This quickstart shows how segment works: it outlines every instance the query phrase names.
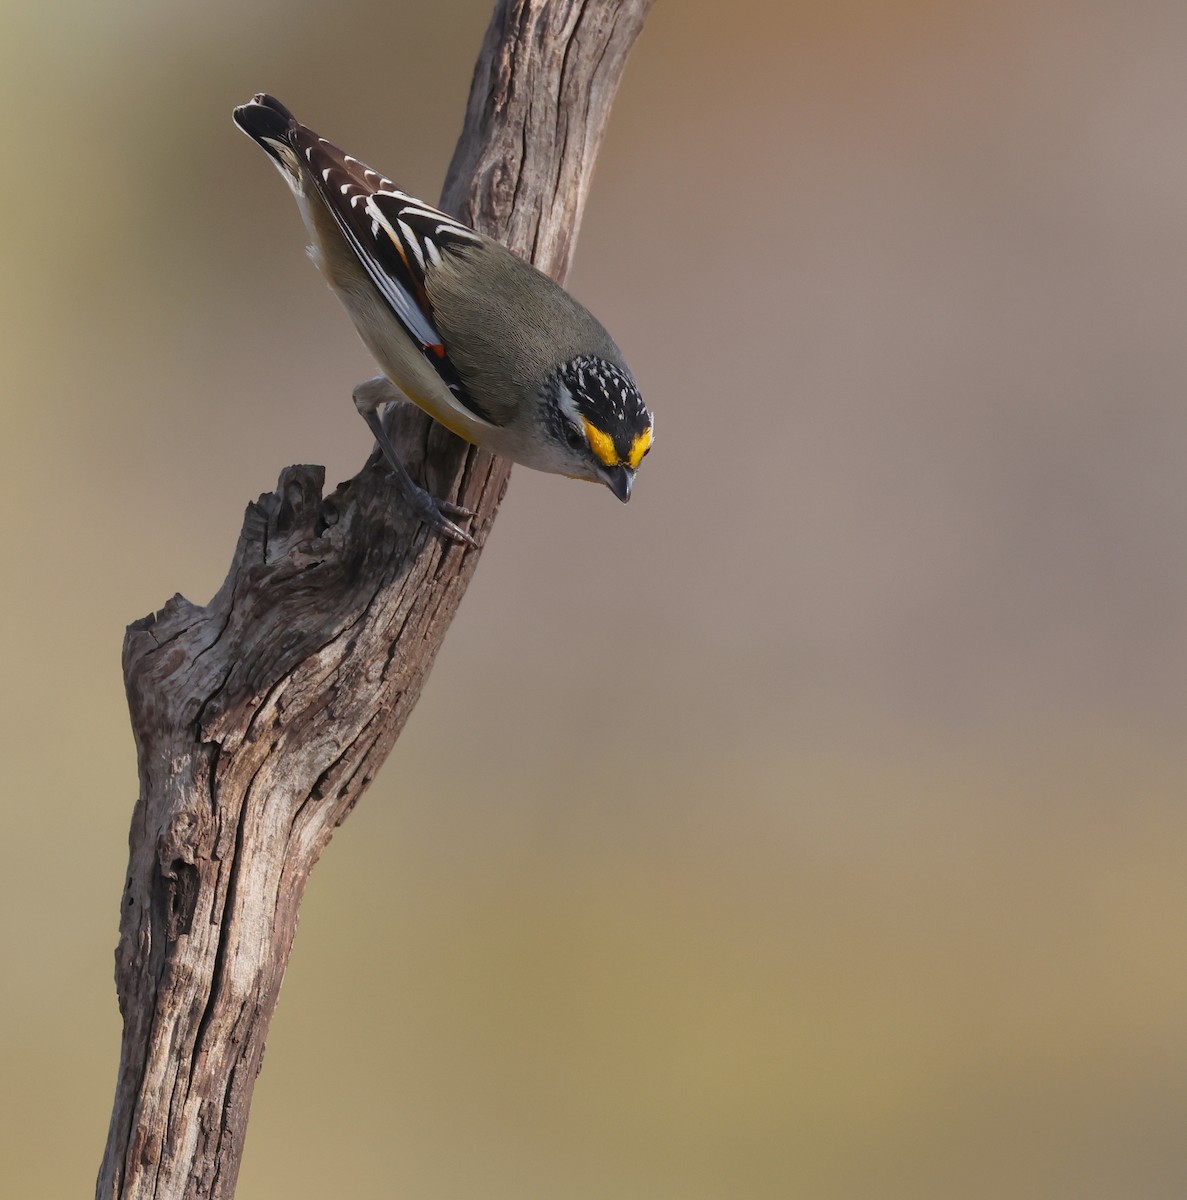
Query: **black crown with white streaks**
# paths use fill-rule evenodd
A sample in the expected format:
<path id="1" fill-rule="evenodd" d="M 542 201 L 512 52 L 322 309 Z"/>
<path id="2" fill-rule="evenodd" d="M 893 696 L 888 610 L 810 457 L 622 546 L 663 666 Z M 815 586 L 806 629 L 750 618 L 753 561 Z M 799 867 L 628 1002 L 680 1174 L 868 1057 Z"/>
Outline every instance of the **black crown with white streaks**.
<path id="1" fill-rule="evenodd" d="M 627 462 L 641 435 L 651 428 L 652 418 L 632 377 L 626 370 L 599 357 L 581 356 L 561 367 L 558 375 L 559 381 L 566 388 L 579 415 L 611 439 L 621 462 Z"/>

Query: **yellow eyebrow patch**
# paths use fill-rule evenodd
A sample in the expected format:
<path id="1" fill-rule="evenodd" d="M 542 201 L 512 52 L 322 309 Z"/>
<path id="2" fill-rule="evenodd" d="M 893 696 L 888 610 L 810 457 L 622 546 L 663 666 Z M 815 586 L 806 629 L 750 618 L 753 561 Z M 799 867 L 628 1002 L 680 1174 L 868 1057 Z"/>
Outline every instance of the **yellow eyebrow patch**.
<path id="1" fill-rule="evenodd" d="M 652 431 L 649 426 L 634 439 L 627 460 L 627 465 L 633 470 L 638 468 L 643 457 L 651 445 L 652 439 Z"/>
<path id="2" fill-rule="evenodd" d="M 583 417 L 583 422 L 591 449 L 596 457 L 604 466 L 611 467 L 620 465 L 620 460 L 612 438 Z"/>

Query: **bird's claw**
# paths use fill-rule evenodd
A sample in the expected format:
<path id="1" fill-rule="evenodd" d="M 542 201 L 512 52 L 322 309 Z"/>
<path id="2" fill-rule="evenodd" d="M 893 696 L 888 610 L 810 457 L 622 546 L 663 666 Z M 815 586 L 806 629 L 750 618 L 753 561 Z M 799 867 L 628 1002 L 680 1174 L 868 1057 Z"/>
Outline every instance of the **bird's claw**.
<path id="1" fill-rule="evenodd" d="M 473 511 L 452 501 L 436 498 L 427 491 L 414 485 L 414 490 L 407 489 L 398 475 L 392 474 L 387 477 L 400 486 L 409 507 L 417 518 L 432 529 L 452 541 L 477 548 L 479 544 L 475 537 L 453 521 L 451 517 L 462 520 L 475 518 Z"/>
<path id="2" fill-rule="evenodd" d="M 447 517 L 441 509 L 435 509 L 432 515 L 420 514 L 427 525 L 453 542 L 466 545 L 473 548 L 478 548 L 479 544 L 475 537 Z M 460 517 L 467 511 L 462 509 L 462 513 L 454 513 Z"/>

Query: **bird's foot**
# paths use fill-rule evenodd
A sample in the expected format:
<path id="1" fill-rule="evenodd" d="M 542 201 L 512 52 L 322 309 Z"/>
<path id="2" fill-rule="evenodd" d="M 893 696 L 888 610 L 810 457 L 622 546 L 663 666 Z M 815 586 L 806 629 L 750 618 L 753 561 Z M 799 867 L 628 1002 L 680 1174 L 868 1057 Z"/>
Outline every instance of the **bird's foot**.
<path id="1" fill-rule="evenodd" d="M 450 518 L 461 520 L 473 519 L 475 515 L 472 510 L 447 500 L 437 498 L 398 473 L 391 473 L 388 478 L 397 483 L 404 499 L 412 513 L 432 529 L 454 542 L 475 547 L 480 545 L 473 536 Z"/>

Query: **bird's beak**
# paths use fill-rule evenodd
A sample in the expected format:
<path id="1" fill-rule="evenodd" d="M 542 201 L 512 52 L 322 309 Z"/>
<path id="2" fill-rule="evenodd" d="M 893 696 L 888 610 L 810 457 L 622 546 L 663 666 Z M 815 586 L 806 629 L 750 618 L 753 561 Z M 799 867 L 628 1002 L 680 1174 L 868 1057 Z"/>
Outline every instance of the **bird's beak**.
<path id="1" fill-rule="evenodd" d="M 625 466 L 599 468 L 598 474 L 601 479 L 624 504 L 630 499 L 635 472 Z"/>

